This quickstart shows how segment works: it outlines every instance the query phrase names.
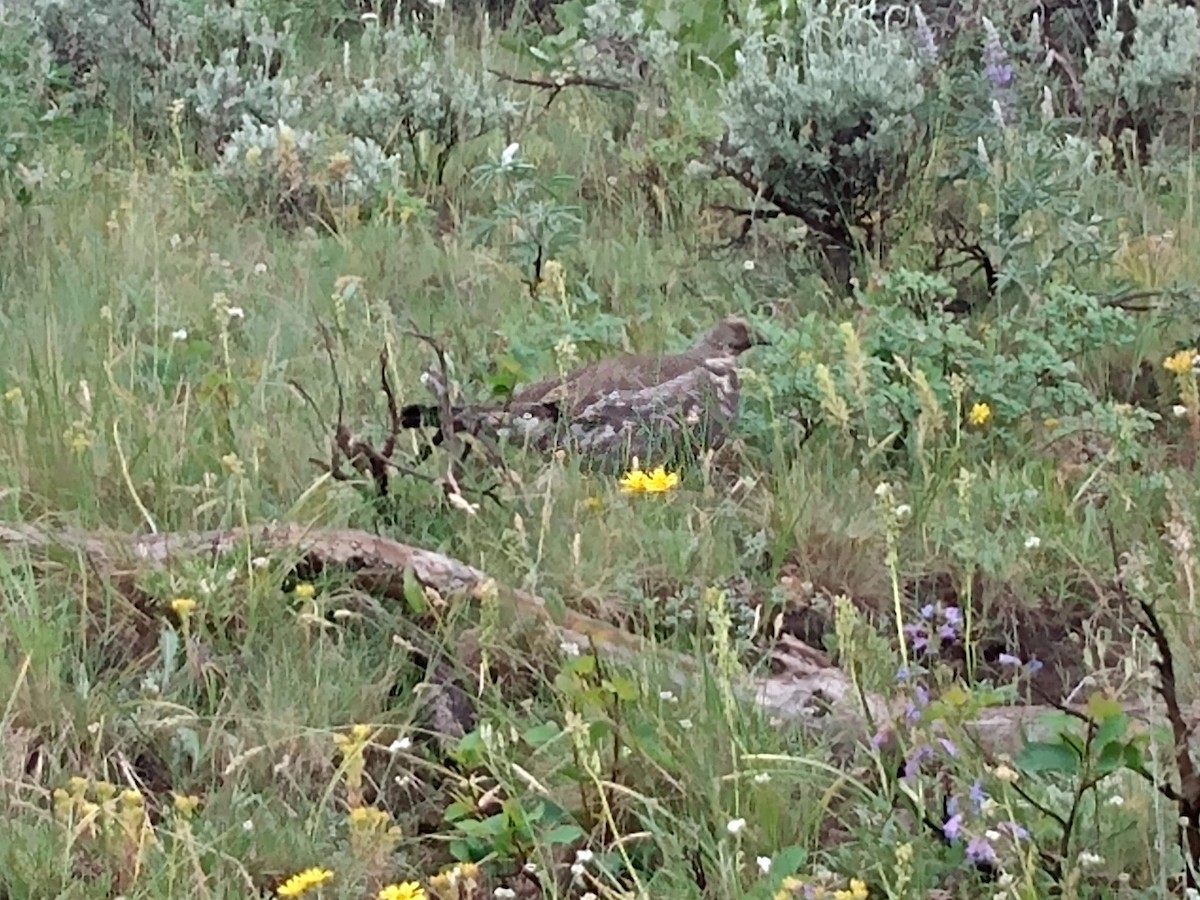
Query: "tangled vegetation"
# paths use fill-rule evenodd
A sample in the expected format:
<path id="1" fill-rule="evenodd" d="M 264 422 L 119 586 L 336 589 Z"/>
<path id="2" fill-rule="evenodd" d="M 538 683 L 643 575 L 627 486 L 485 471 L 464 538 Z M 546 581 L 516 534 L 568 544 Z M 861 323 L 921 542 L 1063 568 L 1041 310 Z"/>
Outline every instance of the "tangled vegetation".
<path id="1" fill-rule="evenodd" d="M 1196 134 L 1200 20 L 1192 3 L 1166 1 L 878 4 L 865 0 L 673 2 L 669 0 L 18 0 L 0 5 L 0 844 L 0 896 L 7 898 L 719 898 L 1108 898 L 1200 895 L 1200 815 L 1193 689 L 1200 631 L 1195 540 L 1200 407 Z M 720 449 L 677 471 L 654 459 L 616 479 L 569 458 L 445 441 L 431 450 L 398 416 L 440 386 L 473 403 L 619 352 L 673 352 L 729 313 L 745 315 L 770 342 L 743 355 L 738 430 Z"/>

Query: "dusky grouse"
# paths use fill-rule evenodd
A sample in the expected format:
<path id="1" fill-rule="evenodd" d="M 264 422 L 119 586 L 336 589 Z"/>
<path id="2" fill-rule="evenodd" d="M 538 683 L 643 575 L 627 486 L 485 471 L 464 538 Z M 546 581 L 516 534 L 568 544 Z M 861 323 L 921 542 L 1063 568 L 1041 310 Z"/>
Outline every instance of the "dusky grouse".
<path id="1" fill-rule="evenodd" d="M 722 445 L 739 413 L 740 389 L 737 367 L 738 357 L 753 346 L 766 343 L 743 318 L 731 316 L 719 321 L 682 353 L 670 355 L 626 355 L 602 360 L 562 376 L 538 381 L 515 391 L 503 405 L 454 406 L 453 429 L 525 444 L 545 453 L 560 449 L 581 457 L 587 465 L 611 470 L 626 466 L 635 455 L 645 465 L 664 464 Z M 444 430 L 437 405 L 409 405 L 400 412 L 402 428 L 433 427 Z"/>

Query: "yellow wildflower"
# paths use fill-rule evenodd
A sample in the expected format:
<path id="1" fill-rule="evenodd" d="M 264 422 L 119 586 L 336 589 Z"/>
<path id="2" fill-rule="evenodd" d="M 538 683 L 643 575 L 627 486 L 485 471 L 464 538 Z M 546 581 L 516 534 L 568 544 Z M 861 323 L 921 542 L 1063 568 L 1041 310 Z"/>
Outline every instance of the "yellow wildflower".
<path id="1" fill-rule="evenodd" d="M 620 483 L 622 490 L 631 493 L 660 493 L 668 491 L 677 486 L 680 480 L 678 473 L 669 473 L 661 466 L 648 473 L 636 468 L 629 471 L 621 478 Z"/>
<path id="2" fill-rule="evenodd" d="M 584 508 L 590 511 L 597 511 L 603 509 L 603 499 L 597 496 L 589 496 L 584 501 Z"/>
<path id="3" fill-rule="evenodd" d="M 992 413 L 990 406 L 986 403 L 975 403 L 969 412 L 969 423 L 975 426 L 984 426 L 991 419 Z"/>
<path id="4" fill-rule="evenodd" d="M 324 884 L 333 879 L 333 872 L 327 869 L 319 868 L 309 868 L 292 876 L 283 884 L 277 888 L 276 892 L 279 897 L 298 897 L 313 888 Z"/>
<path id="5" fill-rule="evenodd" d="M 305 582 L 297 585 L 294 590 L 295 596 L 301 599 L 312 599 L 315 595 L 315 589 L 312 584 Z"/>
<path id="6" fill-rule="evenodd" d="M 221 457 L 222 466 L 233 476 L 239 477 L 245 474 L 245 470 L 244 465 L 236 453 L 229 453 Z"/>
<path id="7" fill-rule="evenodd" d="M 1196 351 L 1191 349 L 1183 349 L 1169 356 L 1165 359 L 1163 364 L 1165 369 L 1171 373 L 1178 376 L 1186 374 L 1192 370 L 1197 356 Z"/>
<path id="8" fill-rule="evenodd" d="M 387 885 L 377 893 L 377 900 L 427 900 L 427 894 L 418 882 L 404 882 L 406 883 Z"/>
<path id="9" fill-rule="evenodd" d="M 23 395 L 21 387 L 17 386 L 11 388 L 4 393 L 4 400 L 13 404 L 19 403 L 22 399 Z"/>
<path id="10" fill-rule="evenodd" d="M 848 889 L 836 891 L 834 895 L 835 900 L 867 900 L 869 893 L 868 889 L 863 881 L 859 879 L 851 879 L 849 885 Z"/>
<path id="11" fill-rule="evenodd" d="M 173 792 L 173 805 L 176 813 L 185 818 L 190 818 L 197 808 L 200 802 L 199 796 L 191 795 L 180 795 Z"/>
<path id="12" fill-rule="evenodd" d="M 177 597 L 171 601 L 170 606 L 171 610 L 181 619 L 186 619 L 193 613 L 197 605 L 195 599 L 188 597 Z"/>

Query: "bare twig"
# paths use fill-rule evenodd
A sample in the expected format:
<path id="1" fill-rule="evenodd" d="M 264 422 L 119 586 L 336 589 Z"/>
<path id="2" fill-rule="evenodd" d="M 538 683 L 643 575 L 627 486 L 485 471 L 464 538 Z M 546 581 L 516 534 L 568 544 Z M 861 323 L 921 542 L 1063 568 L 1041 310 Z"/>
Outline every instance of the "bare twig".
<path id="1" fill-rule="evenodd" d="M 627 86 L 611 80 L 591 78 L 575 75 L 562 77 L 550 80 L 512 75 L 495 69 L 489 69 L 489 72 L 502 80 L 515 84 L 532 87 L 550 92 L 543 109 L 547 109 L 564 89 L 571 87 L 587 87 L 629 94 L 635 93 Z"/>

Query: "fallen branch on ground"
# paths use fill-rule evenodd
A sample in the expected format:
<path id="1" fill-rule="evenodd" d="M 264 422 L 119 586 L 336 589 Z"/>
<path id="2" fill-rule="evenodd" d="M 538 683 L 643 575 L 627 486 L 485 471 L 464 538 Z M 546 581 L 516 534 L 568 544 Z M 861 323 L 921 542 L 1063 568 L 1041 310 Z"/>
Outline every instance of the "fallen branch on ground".
<path id="1" fill-rule="evenodd" d="M 597 652 L 619 663 L 663 673 L 681 690 L 700 675 L 693 658 L 660 649 L 638 636 L 570 609 L 557 620 L 540 596 L 503 586 L 480 570 L 451 557 L 356 530 L 307 528 L 296 523 L 202 532 L 183 532 L 134 536 L 0 523 L 0 547 L 43 553 L 59 548 L 82 554 L 102 573 L 169 567 L 176 560 L 250 553 L 254 556 L 291 556 L 316 570 L 343 569 L 360 589 L 381 597 L 403 601 L 406 573 L 444 598 L 459 597 L 497 602 L 503 615 L 538 621 L 555 641 L 595 648 Z M 875 729 L 904 715 L 882 696 L 861 694 L 849 676 L 816 650 L 786 635 L 772 652 L 772 673 L 747 677 L 738 688 L 742 697 L 783 727 L 795 726 L 830 740 L 845 752 L 871 739 Z M 994 707 L 979 715 L 968 727 L 986 754 L 1016 753 L 1026 737 L 1043 740 L 1050 732 L 1038 720 L 1059 711 L 1047 705 Z M 1126 708 L 1128 716 L 1145 724 L 1163 724 L 1160 710 Z M 1195 710 L 1188 710 L 1185 717 L 1196 722 Z"/>

